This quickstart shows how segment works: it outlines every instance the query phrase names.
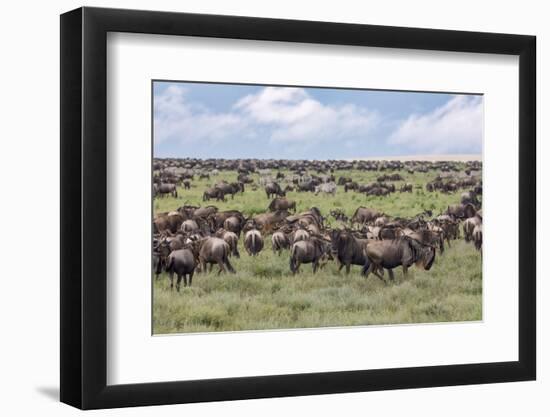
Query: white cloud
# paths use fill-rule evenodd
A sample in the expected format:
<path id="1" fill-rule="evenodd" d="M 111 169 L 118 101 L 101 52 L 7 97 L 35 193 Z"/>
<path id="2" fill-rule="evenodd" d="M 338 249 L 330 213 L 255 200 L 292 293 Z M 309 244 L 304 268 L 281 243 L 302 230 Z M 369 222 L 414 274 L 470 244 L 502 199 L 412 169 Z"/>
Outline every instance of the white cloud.
<path id="1" fill-rule="evenodd" d="M 362 137 L 379 123 L 379 117 L 377 113 L 352 105 L 330 105 L 324 104 L 312 98 L 305 90 L 298 88 L 267 87 L 255 94 L 249 95 L 238 101 L 234 107 L 237 110 L 241 111 L 255 123 L 269 125 L 271 129 L 270 138 L 275 141 L 304 142 L 316 141 L 324 139 L 336 139 L 349 135 Z"/>
<path id="2" fill-rule="evenodd" d="M 186 99 L 186 88 L 176 85 L 171 85 L 161 93 L 155 96 L 155 117 L 154 124 L 155 142 L 160 143 L 170 140 L 176 140 L 184 143 L 205 140 L 214 142 L 228 138 L 246 128 L 246 121 L 236 114 L 228 113 L 215 113 L 203 106 L 189 103 Z"/>
<path id="3" fill-rule="evenodd" d="M 191 103 L 187 100 L 185 87 L 176 85 L 171 85 L 155 97 L 155 140 L 156 144 L 173 140 L 183 143 L 202 141 L 218 142 L 235 137 L 249 139 L 258 138 L 271 140 L 273 142 L 293 142 L 304 146 L 317 145 L 323 140 L 337 140 L 352 137 L 364 139 L 367 132 L 376 126 L 380 119 L 377 113 L 354 105 L 326 105 L 312 98 L 303 88 L 267 87 L 254 94 L 243 97 L 227 112 L 214 112 L 204 106 Z"/>
<path id="4" fill-rule="evenodd" d="M 393 145 L 401 145 L 416 151 L 428 152 L 433 154 L 442 153 L 474 153 L 481 152 L 483 129 L 483 105 L 482 98 L 478 96 L 455 96 L 442 106 L 426 114 L 413 114 L 400 124 L 396 130 L 390 135 L 388 142 Z"/>

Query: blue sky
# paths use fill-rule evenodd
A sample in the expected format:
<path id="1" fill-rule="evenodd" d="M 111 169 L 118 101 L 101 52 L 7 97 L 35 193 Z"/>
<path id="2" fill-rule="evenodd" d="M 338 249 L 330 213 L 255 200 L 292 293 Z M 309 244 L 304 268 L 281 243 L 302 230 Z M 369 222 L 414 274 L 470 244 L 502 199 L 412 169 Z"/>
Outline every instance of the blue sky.
<path id="1" fill-rule="evenodd" d="M 482 147 L 483 117 L 483 96 L 408 92 L 222 84 L 154 81 L 154 156 L 159 157 L 332 159 L 362 158 L 388 156 L 457 154 L 480 154 Z"/>

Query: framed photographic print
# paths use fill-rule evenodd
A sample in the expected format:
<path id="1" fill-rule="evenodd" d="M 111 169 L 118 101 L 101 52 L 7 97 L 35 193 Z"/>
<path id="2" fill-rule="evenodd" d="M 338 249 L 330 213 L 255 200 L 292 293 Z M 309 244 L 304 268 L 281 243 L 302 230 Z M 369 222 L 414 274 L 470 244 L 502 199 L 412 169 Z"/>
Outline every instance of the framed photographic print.
<path id="1" fill-rule="evenodd" d="M 536 376 L 535 37 L 527 36 L 244 17 L 90 8 L 82 8 L 61 15 L 61 401 L 85 409 L 531 380 Z"/>

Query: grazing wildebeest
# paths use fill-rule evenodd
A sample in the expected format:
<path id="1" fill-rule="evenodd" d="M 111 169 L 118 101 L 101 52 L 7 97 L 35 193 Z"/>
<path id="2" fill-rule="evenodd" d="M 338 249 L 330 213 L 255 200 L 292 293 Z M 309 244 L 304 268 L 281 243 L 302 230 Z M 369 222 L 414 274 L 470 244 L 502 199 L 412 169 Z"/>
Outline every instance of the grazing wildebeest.
<path id="1" fill-rule="evenodd" d="M 377 218 L 383 216 L 383 214 L 377 210 L 364 207 L 359 207 L 357 209 L 352 217 L 351 222 L 353 224 L 358 224 L 363 225 L 369 222 L 373 221 Z"/>
<path id="2" fill-rule="evenodd" d="M 349 191 L 347 190 L 358 190 L 359 188 L 359 186 L 357 182 L 349 182 L 344 184 L 344 191 L 347 192 Z"/>
<path id="3" fill-rule="evenodd" d="M 218 201 L 225 201 L 225 196 L 223 192 L 219 188 L 213 187 L 204 191 L 203 196 L 203 201 L 208 201 L 215 198 Z"/>
<path id="4" fill-rule="evenodd" d="M 366 261 L 365 252 L 366 248 L 370 241 L 367 239 L 363 239 L 355 237 L 350 230 L 338 230 L 334 229 L 331 234 L 332 247 L 340 264 L 339 271 L 345 266 L 346 268 L 346 273 L 349 274 L 351 265 L 364 265 Z"/>
<path id="5" fill-rule="evenodd" d="M 156 194 L 162 197 L 168 194 L 170 194 L 175 198 L 177 198 L 178 194 L 177 193 L 177 188 L 175 184 L 166 183 L 162 183 L 156 187 Z"/>
<path id="6" fill-rule="evenodd" d="M 187 180 L 183 181 L 184 190 L 185 189 L 190 189 L 191 185 L 190 181 Z"/>
<path id="7" fill-rule="evenodd" d="M 194 254 L 190 249 L 185 248 L 183 249 L 179 249 L 171 252 L 167 259 L 165 271 L 169 273 L 169 276 L 171 285 L 171 289 L 173 289 L 173 278 L 174 272 L 177 276 L 176 288 L 178 292 L 180 289 L 180 283 L 183 276 L 184 286 L 192 286 L 192 280 L 196 264 Z"/>
<path id="8" fill-rule="evenodd" d="M 219 190 L 223 194 L 223 198 L 225 199 L 225 195 L 230 194 L 232 199 L 233 199 L 235 194 L 239 192 L 244 192 L 244 185 L 241 181 L 240 183 L 230 183 L 232 184 L 224 183 L 219 183 L 215 185 L 215 188 Z"/>
<path id="9" fill-rule="evenodd" d="M 303 263 L 312 263 L 313 272 L 315 273 L 320 266 L 322 267 L 331 257 L 330 250 L 330 244 L 324 240 L 314 237 L 307 241 L 299 241 L 293 244 L 290 251 L 290 263 L 289 261 L 290 271 L 294 274 L 299 272 L 300 265 Z"/>
<path id="10" fill-rule="evenodd" d="M 296 213 L 296 202 L 285 198 L 276 198 L 268 205 L 268 210 L 274 212 L 274 211 L 285 210 L 291 210 Z"/>
<path id="11" fill-rule="evenodd" d="M 308 181 L 310 182 L 298 183 L 296 186 L 297 191 L 304 192 L 314 192 L 315 190 L 315 185 L 312 181 Z"/>
<path id="12" fill-rule="evenodd" d="M 378 272 L 381 268 L 388 269 L 390 280 L 394 280 L 393 268 L 402 266 L 404 275 L 407 276 L 408 268 L 416 263 L 419 266 L 426 270 L 430 270 L 435 258 L 435 247 L 426 245 L 408 236 L 401 236 L 400 238 L 393 240 L 372 241 L 366 248 L 366 261 L 361 273 L 367 277 L 371 271 L 382 280 L 384 280 L 383 276 Z"/>
<path id="13" fill-rule="evenodd" d="M 257 229 L 253 229 L 246 232 L 244 239 L 244 245 L 247 252 L 250 256 L 256 256 L 263 248 L 264 242 L 261 233 Z"/>
<path id="14" fill-rule="evenodd" d="M 276 231 L 271 237 L 272 247 L 273 252 L 276 253 L 275 252 L 279 255 L 281 254 L 282 250 L 287 249 L 289 249 L 290 245 L 290 243 L 289 239 L 286 234 L 280 231 Z"/>
<path id="15" fill-rule="evenodd" d="M 330 216 L 331 214 L 334 218 L 334 219 L 339 221 L 346 222 L 348 221 L 348 217 L 345 214 L 341 209 L 335 209 L 330 211 Z"/>
<path id="16" fill-rule="evenodd" d="M 333 196 L 335 196 L 337 190 L 337 186 L 334 182 L 330 182 L 328 183 L 323 183 L 315 187 L 315 195 L 318 195 L 320 191 L 321 192 L 325 194 L 330 194 Z"/>
<path id="17" fill-rule="evenodd" d="M 206 265 L 208 264 L 212 265 L 217 264 L 219 268 L 218 275 L 222 272 L 227 272 L 236 273 L 229 260 L 230 248 L 228 243 L 223 240 L 223 239 L 215 237 L 209 237 L 199 241 L 199 247 L 198 256 L 202 271 L 206 273 Z"/>
<path id="18" fill-rule="evenodd" d="M 286 194 L 286 192 L 282 190 L 279 184 L 274 182 L 271 182 L 267 184 L 266 183 L 265 190 L 267 197 L 268 198 L 277 197 L 275 196 L 284 197 Z"/>
<path id="19" fill-rule="evenodd" d="M 251 223 L 253 223 L 256 228 L 261 229 L 264 234 L 270 233 L 277 224 L 284 221 L 288 214 L 287 210 L 282 210 L 282 211 L 263 213 L 256 215 L 251 219 Z M 242 229 L 244 230 L 250 230 L 250 226 Z"/>
<path id="20" fill-rule="evenodd" d="M 400 190 L 401 194 L 403 192 L 407 192 L 412 193 L 413 187 L 413 185 L 409 183 L 408 183 L 401 186 Z"/>

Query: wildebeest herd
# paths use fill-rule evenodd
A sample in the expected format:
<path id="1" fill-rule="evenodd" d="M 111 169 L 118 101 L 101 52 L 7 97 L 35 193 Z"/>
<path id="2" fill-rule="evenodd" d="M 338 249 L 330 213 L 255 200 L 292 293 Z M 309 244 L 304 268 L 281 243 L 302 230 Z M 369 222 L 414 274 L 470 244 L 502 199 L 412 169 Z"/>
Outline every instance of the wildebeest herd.
<path id="1" fill-rule="evenodd" d="M 168 211 L 155 210 L 153 221 L 153 271 L 156 278 L 164 271 L 170 278 L 170 288 L 180 290 L 180 283 L 190 287 L 195 273 L 206 274 L 216 265 L 219 274 L 236 272 L 232 259 L 247 256 L 253 258 L 270 247 L 272 256 L 288 258 L 288 274 L 298 278 L 303 264 L 311 264 L 313 274 L 332 262 L 349 275 L 354 265 L 363 277 L 373 274 L 385 282 L 385 271 L 394 282 L 394 269 L 401 266 L 404 277 L 413 265 L 427 272 L 431 269 L 437 256 L 444 257 L 446 249 L 460 239 L 473 244 L 481 257 L 482 243 L 482 162 L 374 161 L 330 161 L 189 159 L 154 159 L 153 193 L 156 203 L 172 202 Z M 436 197 L 447 195 L 457 200 L 438 209 L 421 206 L 414 214 L 393 214 L 378 206 L 385 200 L 398 202 L 400 197 L 416 193 L 433 205 Z M 255 193 L 254 210 L 242 204 L 237 208 L 236 202 L 248 193 Z M 339 205 L 338 195 L 342 192 L 358 204 L 353 207 Z M 361 183 L 353 173 L 372 173 L 372 181 Z M 201 198 L 190 203 L 185 195 L 192 191 Z M 416 176 L 431 177 L 423 184 L 409 179 Z M 305 207 L 304 201 L 314 201 Z"/>

